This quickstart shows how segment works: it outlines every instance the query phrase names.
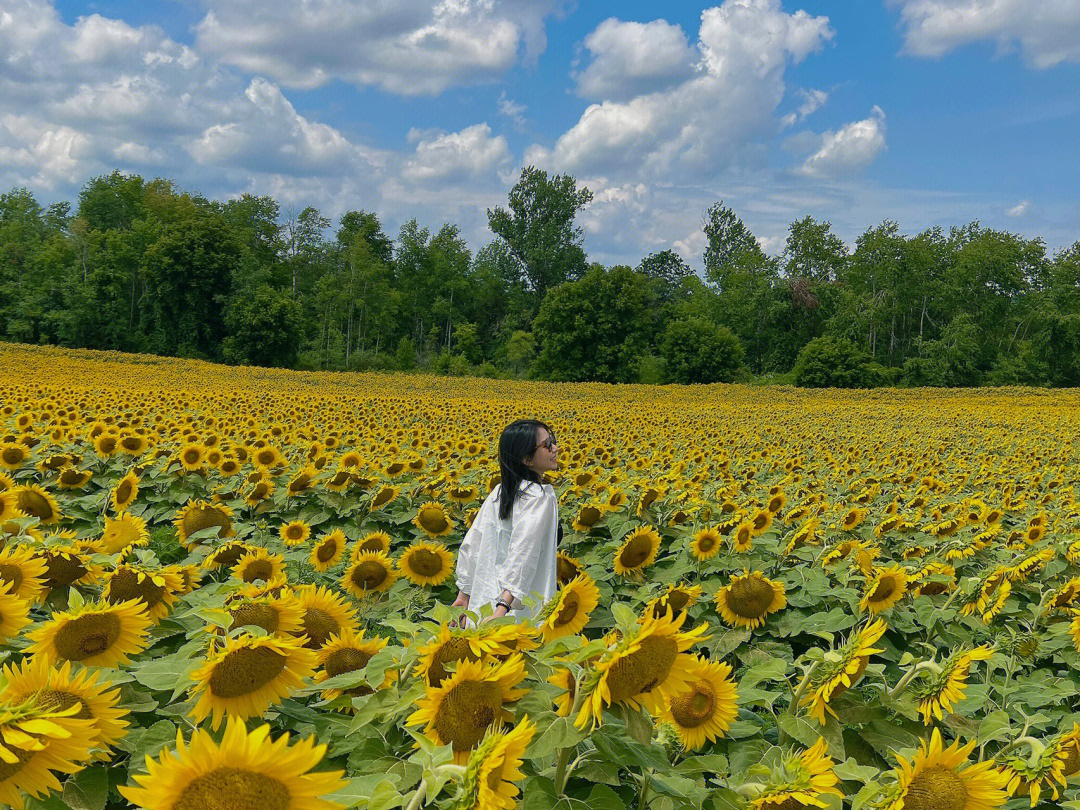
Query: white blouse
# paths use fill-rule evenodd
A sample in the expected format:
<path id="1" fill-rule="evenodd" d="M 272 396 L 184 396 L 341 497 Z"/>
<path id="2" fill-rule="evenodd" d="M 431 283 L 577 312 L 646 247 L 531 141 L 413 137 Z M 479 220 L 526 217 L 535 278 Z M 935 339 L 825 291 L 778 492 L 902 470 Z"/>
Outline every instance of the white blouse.
<path id="1" fill-rule="evenodd" d="M 459 547 L 456 566 L 456 579 L 459 590 L 470 596 L 469 611 L 478 611 L 485 604 L 493 605 L 506 589 L 515 596 L 509 615 L 528 618 L 536 614 L 557 591 L 556 554 L 558 515 L 558 502 L 552 485 L 523 481 L 509 519 L 499 519 L 499 484 L 487 496 Z M 538 603 L 531 609 L 520 600 L 531 594 Z"/>

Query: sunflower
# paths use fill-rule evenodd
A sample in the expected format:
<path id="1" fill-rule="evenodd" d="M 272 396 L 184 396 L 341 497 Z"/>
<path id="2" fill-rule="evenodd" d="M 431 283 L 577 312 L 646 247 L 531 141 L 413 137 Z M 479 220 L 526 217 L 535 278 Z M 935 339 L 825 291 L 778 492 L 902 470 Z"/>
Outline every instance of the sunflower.
<path id="1" fill-rule="evenodd" d="M 702 594 L 702 588 L 698 585 L 690 586 L 679 583 L 669 585 L 664 593 L 648 602 L 645 612 L 652 611 L 658 619 L 670 610 L 673 614 L 677 615 L 697 603 Z"/>
<path id="2" fill-rule="evenodd" d="M 3 673 L 7 683 L 0 695 L 0 702 L 18 707 L 32 698 L 36 707 L 62 712 L 78 704 L 79 708 L 74 717 L 93 722 L 92 744 L 98 748 L 107 749 L 126 735 L 128 723 L 122 719 L 129 711 L 118 707 L 121 697 L 119 688 L 109 690 L 110 683 L 97 684 L 98 673 L 82 667 L 72 678 L 70 661 L 66 661 L 59 667 L 52 667 L 43 657 L 23 658 L 18 667 L 10 664 L 4 667 Z"/>
<path id="3" fill-rule="evenodd" d="M 103 459 L 108 459 L 120 452 L 120 445 L 117 436 L 111 433 L 103 433 L 95 437 L 93 443 L 96 454 Z"/>
<path id="4" fill-rule="evenodd" d="M 500 720 L 511 720 L 512 716 L 505 708 L 505 704 L 517 700 L 529 691 L 515 688 L 526 676 L 523 662 L 520 656 L 513 656 L 505 661 L 460 661 L 456 670 L 436 687 L 428 686 L 425 696 L 417 701 L 417 709 L 405 720 L 408 726 L 424 724 L 424 734 L 437 745 L 451 745 L 457 762 L 461 764 L 467 760 L 469 751 L 479 743 L 490 726 Z"/>
<path id="5" fill-rule="evenodd" d="M 353 549 L 351 556 L 351 560 L 355 562 L 359 555 L 366 551 L 385 552 L 389 551 L 391 543 L 391 537 L 386 531 L 376 530 L 364 535 L 356 544 Z"/>
<path id="6" fill-rule="evenodd" d="M 11 584 L 10 594 L 30 603 L 35 603 L 41 600 L 49 589 L 45 582 L 46 572 L 45 562 L 28 548 L 14 545 L 0 549 L 0 581 Z"/>
<path id="7" fill-rule="evenodd" d="M 563 693 L 555 698 L 556 713 L 562 717 L 568 717 L 572 712 L 576 691 L 576 680 L 573 673 L 567 668 L 561 667 L 545 680 L 550 683 L 562 689 Z"/>
<path id="8" fill-rule="evenodd" d="M 1066 787 L 1067 783 L 1064 771 L 1069 758 L 1069 752 L 1061 746 L 1059 738 L 1028 759 L 1017 757 L 1009 757 L 1002 763 L 1002 771 L 1009 780 L 1006 790 L 1012 795 L 1027 795 L 1030 800 L 1030 807 L 1034 808 L 1039 803 L 1044 787 L 1049 788 L 1053 800 L 1059 800 L 1059 784 Z"/>
<path id="9" fill-rule="evenodd" d="M 194 500 L 188 502 L 180 511 L 174 521 L 177 530 L 179 542 L 189 551 L 198 543 L 203 541 L 189 541 L 190 537 L 198 532 L 215 528 L 219 530 L 212 536 L 226 538 L 236 535 L 231 523 L 232 512 L 228 507 L 220 504 L 213 505 L 201 500 Z"/>
<path id="10" fill-rule="evenodd" d="M 626 535 L 620 548 L 616 551 L 614 559 L 614 569 L 616 573 L 625 576 L 637 576 L 645 568 L 654 562 L 658 553 L 661 539 L 659 534 L 651 525 L 646 524 L 638 527 Z"/>
<path id="11" fill-rule="evenodd" d="M 870 656 L 885 651 L 874 646 L 885 633 L 887 626 L 883 619 L 878 618 L 850 637 L 846 644 L 833 655 L 826 657 L 814 671 L 807 690 L 800 702 L 801 706 L 809 706 L 809 714 L 822 725 L 827 723 L 826 713 L 836 718 L 831 702 L 857 683 L 862 677 L 869 663 Z"/>
<path id="12" fill-rule="evenodd" d="M 318 471 L 314 464 L 308 464 L 297 472 L 290 480 L 287 486 L 287 494 L 291 497 L 312 489 Z"/>
<path id="13" fill-rule="evenodd" d="M 331 635 L 340 635 L 345 629 L 356 630 L 355 609 L 341 596 L 333 593 L 327 588 L 308 585 L 297 589 L 296 594 L 299 605 L 303 611 L 302 626 L 297 634 L 301 633 L 307 637 L 305 646 L 316 650 L 322 647 Z"/>
<path id="14" fill-rule="evenodd" d="M 341 587 L 360 599 L 373 592 L 386 592 L 399 577 L 393 562 L 386 552 L 362 551 L 353 557 L 353 561 L 344 574 L 341 581 Z"/>
<path id="15" fill-rule="evenodd" d="M 1053 611 L 1071 610 L 1077 599 L 1080 598 L 1080 576 L 1072 578 L 1055 589 L 1050 595 L 1044 614 Z"/>
<path id="16" fill-rule="evenodd" d="M 401 487 L 390 485 L 384 485 L 372 496 L 369 507 L 371 511 L 384 508 L 398 498 L 401 492 Z"/>
<path id="17" fill-rule="evenodd" d="M 276 483 L 272 480 L 267 478 L 254 483 L 251 488 L 244 496 L 244 503 L 250 507 L 257 507 L 272 496 L 276 490 Z"/>
<path id="18" fill-rule="evenodd" d="M 908 576 L 906 570 L 896 564 L 886 568 L 876 569 L 868 583 L 859 604 L 861 610 L 867 610 L 871 615 L 875 615 L 892 607 L 903 597 L 907 590 Z"/>
<path id="19" fill-rule="evenodd" d="M 15 593 L 15 588 L 11 582 L 3 580 L 0 584 L 0 642 L 4 642 L 17 636 L 23 627 L 30 623 L 29 613 L 30 604 Z"/>
<path id="20" fill-rule="evenodd" d="M 997 769 L 992 761 L 968 764 L 968 757 L 977 742 L 973 739 L 962 747 L 958 741 L 944 750 L 940 732 L 934 727 L 929 743 L 924 739 L 911 763 L 901 756 L 894 772 L 897 782 L 883 810 L 914 810 L 918 808 L 948 808 L 958 810 L 990 810 L 1004 805 L 1008 798 L 1006 789 L 1009 778 Z"/>
<path id="21" fill-rule="evenodd" d="M 434 542 L 415 542 L 404 552 L 397 562 L 398 569 L 409 581 L 417 585 L 438 586 L 449 577 L 453 569 L 454 563 L 454 554 L 442 544 Z"/>
<path id="22" fill-rule="evenodd" d="M 973 649 L 952 655 L 943 665 L 940 672 L 932 674 L 925 670 L 921 670 L 922 680 L 913 690 L 919 698 L 919 710 L 924 724 L 928 726 L 933 724 L 933 717 L 942 720 L 945 714 L 951 713 L 953 705 L 963 700 L 971 667 L 975 661 L 986 660 L 993 656 L 993 651 L 989 646 L 983 645 Z"/>
<path id="23" fill-rule="evenodd" d="M 303 639 L 266 636 L 225 636 L 211 650 L 204 665 L 191 674 L 195 685 L 191 693 L 199 699 L 189 713 L 197 723 L 212 715 L 211 725 L 216 731 L 224 715 L 241 720 L 260 716 L 273 704 L 277 703 L 302 686 L 302 680 L 313 674 L 317 654 L 303 646 Z"/>
<path id="24" fill-rule="evenodd" d="M 756 571 L 752 573 L 744 568 L 744 575 L 731 577 L 729 584 L 719 589 L 715 597 L 717 610 L 728 625 L 735 627 L 743 627 L 753 630 L 763 625 L 767 616 L 784 608 L 787 603 L 784 584 L 767 579 L 761 572 Z"/>
<path id="25" fill-rule="evenodd" d="M 258 581 L 269 582 L 285 574 L 285 563 L 282 555 L 269 552 L 264 548 L 260 547 L 249 550 L 239 558 L 231 570 L 232 577 L 246 583 Z"/>
<path id="26" fill-rule="evenodd" d="M 309 557 L 309 561 L 315 570 L 319 572 L 324 572 L 337 564 L 344 556 L 348 540 L 342 529 L 335 529 L 319 538 Z"/>
<path id="27" fill-rule="evenodd" d="M 363 629 L 357 632 L 346 628 L 341 635 L 331 636 L 324 647 L 318 652 L 317 665 L 320 669 L 314 680 L 317 685 L 338 675 L 362 669 L 366 666 L 373 656 L 387 646 L 388 640 L 378 636 L 365 640 Z M 344 690 L 336 688 L 325 689 L 321 694 L 322 700 L 332 700 L 344 694 L 354 697 L 370 694 L 375 690 L 362 685 L 357 687 Z M 387 671 L 379 688 L 386 688 L 394 682 L 394 673 Z"/>
<path id="28" fill-rule="evenodd" d="M 719 552 L 724 538 L 715 527 L 706 527 L 693 534 L 690 546 L 691 554 L 697 559 L 701 561 L 715 557 Z"/>
<path id="29" fill-rule="evenodd" d="M 752 532 L 754 537 L 760 536 L 770 528 L 775 517 L 774 513 L 767 509 L 761 509 L 749 519 L 752 527 Z"/>
<path id="30" fill-rule="evenodd" d="M 15 496 L 15 507 L 26 515 L 37 517 L 42 525 L 49 525 L 59 522 L 62 517 L 59 505 L 53 496 L 40 486 L 33 484 L 28 484 L 14 488 L 13 492 Z"/>
<path id="31" fill-rule="evenodd" d="M 581 505 L 578 513 L 572 521 L 572 526 L 574 530 L 581 532 L 588 532 L 595 526 L 602 521 L 605 513 L 602 506 L 591 504 Z"/>
<path id="32" fill-rule="evenodd" d="M 293 635 L 301 628 L 302 612 L 299 605 L 290 592 L 277 596 L 267 594 L 259 596 L 233 595 L 228 600 L 225 607 L 232 619 L 229 631 L 246 626 L 259 626 L 269 634 L 282 636 Z"/>
<path id="33" fill-rule="evenodd" d="M 148 614 L 155 624 L 168 615 L 183 586 L 183 579 L 178 573 L 165 569 L 155 570 L 128 564 L 121 564 L 113 571 L 107 575 L 105 588 L 102 595 L 105 601 L 111 604 L 116 604 L 134 600 L 144 606 Z"/>
<path id="34" fill-rule="evenodd" d="M 29 704 L 0 706 L 0 737 L 3 741 L 3 757 L 0 763 L 0 806 L 24 810 L 23 793 L 42 800 L 52 791 L 61 791 L 61 784 L 53 773 L 70 774 L 82 769 L 90 758 L 89 747 L 95 735 L 93 720 L 75 717 L 75 705 L 63 711 Z"/>
<path id="35" fill-rule="evenodd" d="M 281 539 L 286 546 L 293 547 L 301 545 L 307 541 L 311 534 L 311 528 L 307 523 L 302 520 L 295 520 L 281 526 L 279 530 L 279 535 Z"/>
<path id="36" fill-rule="evenodd" d="M 726 664 L 695 657 L 695 663 L 689 666 L 688 691 L 667 695 L 660 719 L 666 720 L 674 725 L 685 748 L 693 750 L 700 748 L 708 741 L 714 741 L 725 733 L 738 713 L 736 685 L 731 678 L 732 668 Z"/>
<path id="37" fill-rule="evenodd" d="M 512 625 L 489 626 L 485 625 L 463 629 L 451 628 L 444 623 L 438 635 L 419 648 L 415 675 L 430 688 L 438 687 L 449 675 L 447 667 L 452 664 L 464 661 L 478 662 L 488 656 L 513 654 L 514 650 L 504 643 L 506 636 L 495 632 Z"/>
<path id="38" fill-rule="evenodd" d="M 53 613 L 51 618 L 34 629 L 26 636 L 32 643 L 27 649 L 28 653 L 41 655 L 49 661 L 76 661 L 85 666 L 112 667 L 130 662 L 129 656 L 142 652 L 148 644 L 148 636 L 152 621 L 144 606 L 135 599 L 117 604 L 90 603 L 66 612 Z"/>
<path id="39" fill-rule="evenodd" d="M 477 499 L 479 495 L 479 490 L 474 486 L 460 487 L 462 486 L 456 486 L 450 488 L 447 492 L 447 497 L 452 501 L 459 504 L 467 504 Z"/>
<path id="40" fill-rule="evenodd" d="M 132 470 L 126 474 L 116 485 L 112 490 L 110 494 L 110 499 L 116 512 L 124 512 L 136 499 L 138 495 L 140 479 Z"/>
<path id="41" fill-rule="evenodd" d="M 266 471 L 285 464 L 285 459 L 277 449 L 271 445 L 267 445 L 254 451 L 251 456 L 251 462 L 256 469 Z"/>
<path id="42" fill-rule="evenodd" d="M 514 810 L 520 790 L 514 783 L 525 779 L 525 774 L 520 770 L 524 754 L 535 733 L 535 727 L 526 714 L 512 731 L 503 731 L 501 724 L 494 724 L 488 729 L 478 747 L 469 757 L 463 779 L 462 794 L 457 805 L 460 810 Z"/>
<path id="43" fill-rule="evenodd" d="M 843 796 L 842 792 L 837 786 L 840 780 L 834 769 L 835 763 L 828 754 L 828 745 L 822 737 L 812 747 L 798 754 L 792 753 L 785 758 L 780 768 L 778 778 L 770 779 L 764 789 L 751 803 L 752 810 L 792 810 L 796 808 L 823 807 L 828 806 L 822 798 L 827 794 Z M 919 810 L 918 806 L 911 806 L 908 810 Z"/>
<path id="44" fill-rule="evenodd" d="M 852 531 L 864 522 L 869 512 L 866 508 L 859 507 L 855 507 L 846 512 L 840 522 L 840 528 L 845 531 Z"/>
<path id="45" fill-rule="evenodd" d="M 206 570 L 212 571 L 223 567 L 232 568 L 240 558 L 255 548 L 242 541 L 237 540 L 226 542 L 210 553 L 202 562 L 202 567 Z"/>
<path id="46" fill-rule="evenodd" d="M 318 797 L 340 790 L 347 784 L 342 771 L 312 771 L 325 756 L 326 745 L 316 745 L 314 737 L 305 738 L 290 748 L 288 733 L 270 741 L 270 725 L 263 725 L 248 734 L 244 723 L 230 718 L 220 744 L 205 730 L 196 730 L 189 745 L 185 746 L 180 728 L 177 732 L 176 751 L 164 750 L 157 761 L 147 756 L 147 773 L 133 776 L 140 786 L 119 786 L 118 791 L 134 805 L 149 810 L 182 810 L 186 808 L 232 807 L 301 810 L 337 810 L 343 805 Z"/>
<path id="47" fill-rule="evenodd" d="M 674 618 L 668 614 L 658 619 L 649 615 L 612 649 L 608 650 L 597 662 L 586 683 L 587 693 L 575 722 L 578 727 L 601 724 L 604 707 L 624 705 L 636 710 L 641 705 L 654 715 L 661 714 L 665 697 L 687 691 L 693 678 L 692 669 L 695 659 L 684 653 L 695 643 L 704 639 L 705 623 L 686 633 L 680 630 L 687 614 L 683 613 Z"/>
<path id="48" fill-rule="evenodd" d="M 913 596 L 932 596 L 941 594 L 952 590 L 955 585 L 956 570 L 953 565 L 937 562 L 930 562 L 920 568 L 911 575 L 910 580 L 915 583 L 912 592 Z M 948 578 L 947 581 L 935 581 L 930 579 L 931 577 Z"/>
<path id="49" fill-rule="evenodd" d="M 580 561 L 564 552 L 558 551 L 556 558 L 557 581 L 560 585 L 564 585 L 569 582 L 582 573 L 584 569 Z"/>
<path id="50" fill-rule="evenodd" d="M 575 579 L 563 586 L 544 608 L 539 617 L 539 625 L 542 630 L 545 641 L 551 641 L 560 637 L 579 633 L 588 622 L 590 613 L 595 609 L 599 602 L 599 590 L 592 578 L 585 574 L 580 574 Z"/>
<path id="51" fill-rule="evenodd" d="M 752 547 L 755 535 L 753 521 L 749 520 L 742 520 L 732 529 L 731 536 L 734 550 L 738 553 L 749 551 Z"/>
<path id="52" fill-rule="evenodd" d="M 0 520 L 5 522 L 17 518 L 27 517 L 26 513 L 22 512 L 17 506 L 17 494 L 12 490 L 4 490 L 0 492 Z"/>
<path id="53" fill-rule="evenodd" d="M 37 553 L 46 566 L 45 582 L 51 588 L 79 585 L 88 585 L 96 583 L 103 573 L 103 567 L 92 562 L 93 549 L 82 547 L 77 542 L 73 532 L 65 531 L 60 536 L 52 535 L 45 541 L 53 540 L 54 544 L 47 546 Z M 70 541 L 65 543 L 54 543 L 59 540 Z"/>
<path id="54" fill-rule="evenodd" d="M 10 442 L 5 442 L 0 445 L 0 467 L 15 471 L 21 468 L 23 464 L 29 456 L 29 452 L 27 448 L 21 444 Z"/>
<path id="55" fill-rule="evenodd" d="M 792 534 L 789 539 L 784 551 L 784 555 L 789 555 L 801 547 L 808 545 L 816 545 L 821 542 L 818 532 L 820 525 L 820 519 L 816 516 L 809 519 Z"/>
<path id="56" fill-rule="evenodd" d="M 150 535 L 144 519 L 125 511 L 120 513 L 118 518 L 105 517 L 105 526 L 101 539 L 103 553 L 110 554 L 118 553 L 133 546 L 143 547 L 149 544 Z"/>
<path id="57" fill-rule="evenodd" d="M 442 505 L 434 501 L 428 501 L 419 507 L 413 523 L 429 537 L 434 538 L 447 535 L 453 530 L 454 524 L 445 511 Z"/>

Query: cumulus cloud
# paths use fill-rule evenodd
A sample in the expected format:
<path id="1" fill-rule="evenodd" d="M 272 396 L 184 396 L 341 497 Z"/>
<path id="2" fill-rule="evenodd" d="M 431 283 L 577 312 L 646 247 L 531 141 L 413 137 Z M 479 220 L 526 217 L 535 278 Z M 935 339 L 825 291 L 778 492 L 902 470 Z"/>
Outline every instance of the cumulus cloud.
<path id="1" fill-rule="evenodd" d="M 820 148 L 803 163 L 796 173 L 810 177 L 831 178 L 853 174 L 867 167 L 885 147 L 885 116 L 880 107 L 875 106 L 869 118 L 849 123 L 837 130 L 824 133 L 821 137 Z"/>
<path id="2" fill-rule="evenodd" d="M 660 90 L 685 80 L 693 74 L 696 56 L 680 26 L 657 20 L 646 23 L 626 22 L 610 17 L 585 38 L 584 45 L 590 55 L 590 61 L 586 68 L 575 74 L 578 95 L 595 100 L 624 100 L 640 94 Z"/>
<path id="3" fill-rule="evenodd" d="M 778 0 L 728 0 L 723 5 L 702 11 L 697 45 L 698 57 L 692 74 L 670 88 L 640 94 L 626 100 L 608 100 L 588 106 L 576 124 L 558 138 L 551 150 L 536 145 L 527 156 L 545 159 L 564 170 L 598 172 L 618 179 L 626 177 L 673 180 L 714 176 L 737 158 L 752 158 L 760 144 L 754 142 L 774 127 L 773 115 L 784 94 L 784 74 L 787 64 L 800 61 L 821 48 L 835 35 L 826 17 L 814 17 L 803 11 L 787 14 Z"/>
<path id="4" fill-rule="evenodd" d="M 985 40 L 995 42 L 1001 51 L 1013 50 L 1018 44 L 1027 63 L 1035 68 L 1044 69 L 1065 62 L 1080 62 L 1080 6 L 1073 0 L 935 0 L 892 0 L 892 4 L 899 6 L 906 51 L 916 56 L 939 57 L 962 45 Z"/>
<path id="5" fill-rule="evenodd" d="M 489 179 L 500 169 L 506 169 L 513 161 L 507 142 L 502 135 L 492 137 L 491 127 L 485 123 L 471 126 L 458 132 L 439 134 L 429 137 L 418 135 L 414 155 L 404 163 L 403 176 L 413 181 L 452 180 L 459 181 Z"/>
<path id="6" fill-rule="evenodd" d="M 314 0 L 300 4 L 289 0 L 209 0 L 207 13 L 196 28 L 198 52 L 274 80 L 288 87 L 315 88 L 337 79 L 360 86 L 374 85 L 398 94 L 435 94 L 450 86 L 494 80 L 519 62 L 535 59 L 546 47 L 545 18 L 561 12 L 565 0 L 397 0 L 391 3 L 357 3 L 350 0 Z"/>
<path id="7" fill-rule="evenodd" d="M 1024 215 L 1029 209 L 1031 205 L 1031 201 L 1026 199 L 1021 201 L 1007 210 L 1006 215 L 1010 217 L 1019 217 Z"/>
<path id="8" fill-rule="evenodd" d="M 785 128 L 803 120 L 823 106 L 827 100 L 829 95 L 826 91 L 813 89 L 809 90 L 800 90 L 799 95 L 803 100 L 798 109 L 781 117 L 781 126 Z"/>

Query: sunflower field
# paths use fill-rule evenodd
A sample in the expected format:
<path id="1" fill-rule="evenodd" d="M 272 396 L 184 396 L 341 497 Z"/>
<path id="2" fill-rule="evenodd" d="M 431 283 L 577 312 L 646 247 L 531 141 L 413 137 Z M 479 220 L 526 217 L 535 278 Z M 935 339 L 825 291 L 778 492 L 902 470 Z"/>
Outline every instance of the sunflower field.
<path id="1" fill-rule="evenodd" d="M 1014 389 L 809 392 L 787 388 L 603 386 L 232 368 L 185 360 L 0 345 L 0 806 L 22 808 L 197 810 L 328 810 L 332 808 L 478 810 L 645 810 L 963 810 L 1080 806 L 1080 398 L 1073 392 Z M 558 560 L 559 592 L 532 624 L 482 616 L 462 629 L 453 574 L 456 548 L 499 474 L 493 451 L 502 426 L 521 416 L 542 418 L 560 437 L 560 470 L 553 476 L 564 532 Z"/>

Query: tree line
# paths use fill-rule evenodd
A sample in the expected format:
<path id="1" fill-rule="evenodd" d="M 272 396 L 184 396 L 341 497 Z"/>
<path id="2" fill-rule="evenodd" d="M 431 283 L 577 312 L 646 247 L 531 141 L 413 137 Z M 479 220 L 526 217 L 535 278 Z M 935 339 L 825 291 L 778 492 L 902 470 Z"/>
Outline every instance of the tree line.
<path id="1" fill-rule="evenodd" d="M 271 197 L 247 195 L 223 202 L 179 190 L 173 182 L 117 172 L 89 180 L 75 201 L 42 206 L 24 187 L 0 195 L 0 338 L 11 341 L 203 358 L 230 363 L 312 369 L 397 370 L 570 381 L 692 383 L 764 378 L 810 386 L 1027 384 L 1071 387 L 1080 384 L 1080 242 L 1051 256 L 1042 241 L 973 224 L 906 235 L 890 220 L 864 231 L 851 251 L 827 223 L 808 216 L 791 223 L 783 252 L 770 257 L 733 210 L 719 201 L 702 214 L 706 246 L 700 275 L 672 250 L 649 254 L 636 267 L 590 263 L 576 218 L 593 196 L 572 177 L 526 167 L 509 193 L 506 205 L 486 211 L 494 240 L 473 253 L 450 222 L 433 232 L 410 219 L 392 239 L 374 212 L 350 210 L 334 224 L 313 207 L 287 212 Z"/>

